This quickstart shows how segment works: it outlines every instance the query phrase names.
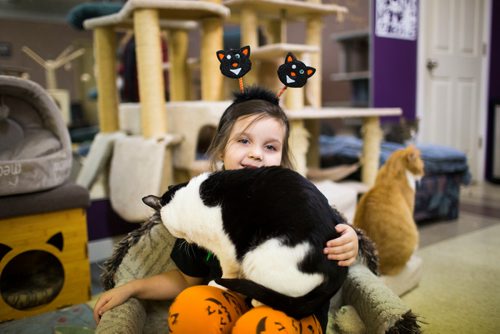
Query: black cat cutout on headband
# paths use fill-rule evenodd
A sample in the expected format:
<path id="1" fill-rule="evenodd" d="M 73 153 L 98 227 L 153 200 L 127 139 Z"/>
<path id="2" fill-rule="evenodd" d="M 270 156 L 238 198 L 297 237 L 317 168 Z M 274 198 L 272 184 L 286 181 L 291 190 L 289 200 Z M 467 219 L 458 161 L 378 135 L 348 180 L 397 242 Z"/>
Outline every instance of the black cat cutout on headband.
<path id="1" fill-rule="evenodd" d="M 299 88 L 304 86 L 309 78 L 316 72 L 316 69 L 312 67 L 306 66 L 303 62 L 298 60 L 290 51 L 285 58 L 285 62 L 278 69 L 278 76 L 280 80 L 285 86 L 278 94 L 278 98 L 282 94 L 287 87 Z"/>
<path id="2" fill-rule="evenodd" d="M 250 46 L 245 46 L 239 49 L 221 50 L 216 52 L 218 60 L 220 61 L 220 69 L 223 75 L 235 79 L 239 79 L 240 91 L 243 91 L 243 86 L 242 77 L 251 70 L 250 51 Z"/>

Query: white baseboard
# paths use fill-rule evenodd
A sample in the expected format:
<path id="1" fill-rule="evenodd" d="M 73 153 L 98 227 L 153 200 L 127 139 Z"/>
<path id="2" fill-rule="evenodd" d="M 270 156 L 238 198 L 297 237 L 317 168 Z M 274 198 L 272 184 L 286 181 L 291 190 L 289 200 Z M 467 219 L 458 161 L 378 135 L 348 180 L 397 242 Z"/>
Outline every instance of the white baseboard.
<path id="1" fill-rule="evenodd" d="M 104 260 L 108 258 L 112 255 L 115 243 L 116 243 L 123 239 L 125 236 L 116 236 L 108 238 L 91 241 L 88 244 L 88 251 L 89 259 L 90 263 L 99 262 Z"/>

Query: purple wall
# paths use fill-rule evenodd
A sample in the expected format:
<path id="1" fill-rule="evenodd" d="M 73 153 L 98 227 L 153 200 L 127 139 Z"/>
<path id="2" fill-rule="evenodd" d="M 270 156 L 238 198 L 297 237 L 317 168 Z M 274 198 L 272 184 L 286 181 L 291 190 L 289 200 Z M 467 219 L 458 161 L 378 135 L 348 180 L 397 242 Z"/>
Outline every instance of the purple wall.
<path id="1" fill-rule="evenodd" d="M 494 105 L 496 104 L 500 104 L 500 1 L 492 0 L 491 34 L 491 39 L 489 48 L 490 56 L 488 92 L 488 105 L 487 128 L 486 159 L 486 179 L 492 182 L 500 183 L 500 179 L 493 177 L 493 156 L 495 150 L 500 150 L 500 143 L 494 143 L 494 130 L 499 131 L 500 129 L 494 129 L 493 125 L 495 124 Z"/>
<path id="2" fill-rule="evenodd" d="M 414 119 L 416 115 L 417 66 L 417 49 L 418 35 L 416 40 L 407 40 L 391 38 L 384 38 L 376 36 L 375 32 L 376 14 L 376 0 L 372 0 L 372 30 L 371 37 L 372 53 L 371 57 L 372 79 L 371 94 L 373 107 L 398 107 L 402 108 L 404 117 L 410 119 Z M 398 118 L 391 117 L 384 120 L 393 120 Z"/>
<path id="3" fill-rule="evenodd" d="M 87 210 L 87 217 L 88 239 L 90 241 L 126 234 L 139 227 L 141 224 L 134 223 L 130 223 L 122 219 L 118 214 L 114 212 L 108 199 L 101 199 L 99 200 L 93 200 L 90 207 Z"/>
<path id="4" fill-rule="evenodd" d="M 490 59 L 489 82 L 488 96 L 489 100 L 497 100 L 497 103 L 500 99 L 500 1 L 492 0 L 491 34 L 490 47 Z"/>

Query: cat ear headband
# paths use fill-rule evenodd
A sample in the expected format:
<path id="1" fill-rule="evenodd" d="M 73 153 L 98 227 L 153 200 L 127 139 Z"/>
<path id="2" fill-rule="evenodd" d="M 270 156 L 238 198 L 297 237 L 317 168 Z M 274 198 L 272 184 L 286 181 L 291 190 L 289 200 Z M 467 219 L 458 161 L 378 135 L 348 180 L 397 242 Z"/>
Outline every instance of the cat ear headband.
<path id="1" fill-rule="evenodd" d="M 251 67 L 250 54 L 250 46 L 245 46 L 239 49 L 220 50 L 216 52 L 218 60 L 220 61 L 220 69 L 222 74 L 230 78 L 237 78 L 239 81 L 240 92 L 244 93 L 243 76 L 250 71 Z M 299 60 L 290 52 L 285 56 L 285 62 L 279 66 L 277 73 L 280 80 L 284 85 L 284 86 L 277 95 L 278 99 L 288 87 L 299 88 L 304 86 L 309 78 L 316 72 L 315 68 L 307 66 Z"/>
<path id="2" fill-rule="evenodd" d="M 220 61 L 220 69 L 222 74 L 230 78 L 235 78 L 239 80 L 239 85 L 241 93 L 244 91 L 243 79 L 242 78 L 245 74 L 249 72 L 251 68 L 250 53 L 250 46 L 245 46 L 239 49 L 221 50 L 216 52 L 218 60 Z"/>
<path id="3" fill-rule="evenodd" d="M 306 66 L 303 62 L 298 60 L 290 51 L 286 56 L 283 64 L 279 66 L 277 73 L 280 80 L 284 85 L 284 86 L 277 95 L 278 99 L 288 87 L 298 88 L 302 87 L 306 84 L 308 79 L 316 72 L 316 69 L 312 67 Z"/>

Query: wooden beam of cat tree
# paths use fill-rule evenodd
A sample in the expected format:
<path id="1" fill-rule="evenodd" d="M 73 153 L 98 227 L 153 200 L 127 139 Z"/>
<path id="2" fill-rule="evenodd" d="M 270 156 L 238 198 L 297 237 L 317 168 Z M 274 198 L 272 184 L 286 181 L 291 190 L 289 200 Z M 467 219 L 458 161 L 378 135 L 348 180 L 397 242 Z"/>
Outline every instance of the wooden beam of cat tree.
<path id="1" fill-rule="evenodd" d="M 97 101 L 98 109 L 99 131 L 103 133 L 110 133 L 118 131 L 119 127 L 118 112 L 118 91 L 116 81 L 117 76 L 116 69 L 116 59 L 115 55 L 116 45 L 116 39 L 115 32 L 108 27 L 99 27 L 94 30 L 94 47 L 96 70 L 96 80 L 98 95 Z"/>
<path id="2" fill-rule="evenodd" d="M 139 94 L 141 101 L 141 115 L 142 133 L 145 138 L 149 138 L 160 137 L 167 132 L 167 121 L 165 107 L 165 92 L 162 67 L 162 53 L 157 51 L 161 49 L 161 40 L 158 10 L 141 8 L 135 10 L 133 15 L 134 21 L 134 30 L 136 41 L 137 67 L 138 71 Z"/>

